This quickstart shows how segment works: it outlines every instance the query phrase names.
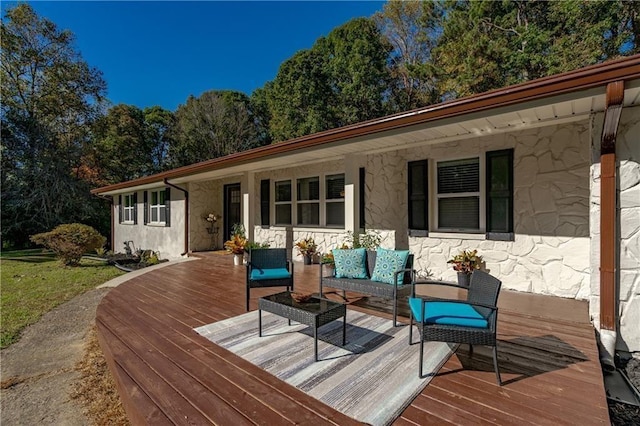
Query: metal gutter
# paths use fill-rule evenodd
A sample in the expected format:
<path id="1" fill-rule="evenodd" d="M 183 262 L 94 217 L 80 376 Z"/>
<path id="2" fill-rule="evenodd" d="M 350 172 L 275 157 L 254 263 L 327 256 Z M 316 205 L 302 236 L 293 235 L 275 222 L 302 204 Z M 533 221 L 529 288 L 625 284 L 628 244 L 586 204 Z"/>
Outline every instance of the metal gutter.
<path id="1" fill-rule="evenodd" d="M 176 189 L 183 192 L 185 195 L 185 221 L 184 242 L 184 252 L 180 254 L 183 256 L 189 253 L 189 193 L 188 191 L 169 182 L 167 178 L 163 179 L 164 184 L 168 186 Z"/>
<path id="2" fill-rule="evenodd" d="M 227 167 L 308 148 L 410 126 L 492 109 L 606 85 L 612 82 L 640 78 L 640 54 L 594 65 L 570 72 L 542 78 L 528 82 L 434 105 L 317 133 L 186 166 L 153 175 L 92 190 L 93 195 L 135 186 L 156 183 L 166 178 L 176 178 Z"/>

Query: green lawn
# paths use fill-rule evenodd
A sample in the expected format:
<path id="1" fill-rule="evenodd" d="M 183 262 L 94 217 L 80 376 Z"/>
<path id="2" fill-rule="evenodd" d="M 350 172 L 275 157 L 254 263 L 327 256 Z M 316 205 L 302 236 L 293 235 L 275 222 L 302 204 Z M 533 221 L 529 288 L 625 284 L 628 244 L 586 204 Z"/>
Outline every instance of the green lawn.
<path id="1" fill-rule="evenodd" d="M 38 321 L 43 314 L 78 295 L 124 273 L 103 262 L 83 259 L 78 267 L 63 267 L 52 255 L 41 250 L 17 252 L 3 252 L 0 261 L 1 286 L 0 291 L 0 347 L 5 348 L 19 339 L 20 333 L 25 327 Z"/>

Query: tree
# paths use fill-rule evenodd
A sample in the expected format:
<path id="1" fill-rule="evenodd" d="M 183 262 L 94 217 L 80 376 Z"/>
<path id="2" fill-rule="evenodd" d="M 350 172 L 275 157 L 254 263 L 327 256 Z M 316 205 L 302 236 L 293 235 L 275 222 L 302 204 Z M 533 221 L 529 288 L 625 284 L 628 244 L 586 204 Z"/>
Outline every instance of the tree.
<path id="1" fill-rule="evenodd" d="M 88 185 L 79 175 L 81 160 L 90 136 L 89 126 L 100 113 L 107 86 L 99 71 L 89 66 L 73 48 L 74 36 L 68 31 L 61 31 L 50 21 L 39 18 L 28 4 L 21 4 L 7 10 L 1 26 L 1 87 L 2 103 L 1 110 L 2 132 L 2 241 L 25 245 L 29 234 L 52 228 L 59 223 L 70 221 L 99 221 L 96 201 L 89 196 Z"/>
<path id="2" fill-rule="evenodd" d="M 273 141 L 281 141 L 382 116 L 389 111 L 386 104 L 388 93 L 389 73 L 386 65 L 391 46 L 386 42 L 373 22 L 365 18 L 357 18 L 335 29 L 325 38 L 318 39 L 311 49 L 299 51 L 282 64 L 275 79 L 266 88 L 266 97 L 270 115 L 269 128 Z"/>
<path id="3" fill-rule="evenodd" d="M 438 44 L 444 17 L 441 4 L 433 1 L 410 1 L 392 0 L 384 4 L 382 11 L 376 13 L 373 17 L 380 31 L 393 47 L 389 61 L 389 66 L 392 78 L 390 87 L 392 92 L 389 99 L 395 112 L 403 111 L 435 103 L 440 100 L 436 84 L 437 79 L 436 65 L 432 60 L 432 51 Z"/>
<path id="4" fill-rule="evenodd" d="M 126 181 L 158 172 L 166 168 L 168 150 L 171 142 L 170 133 L 173 126 L 174 118 L 172 113 L 157 106 L 142 110 L 135 106 L 122 104 L 110 108 L 106 115 L 98 119 L 93 128 L 93 156 L 89 162 L 95 170 L 95 174 L 99 179 L 93 181 L 97 186 Z"/>
<path id="5" fill-rule="evenodd" d="M 185 105 L 180 105 L 175 114 L 176 123 L 172 135 L 174 144 L 169 148 L 169 160 L 172 167 L 177 167 L 231 154 L 259 146 L 261 142 L 254 115 L 249 97 L 242 93 L 234 91 L 211 91 L 203 93 L 199 98 L 190 96 Z"/>
<path id="6" fill-rule="evenodd" d="M 615 57 L 640 52 L 639 37 L 639 4 L 634 2 L 616 1 L 578 1 L 544 2 L 524 0 L 514 1 L 483 1 L 448 1 L 442 39 L 434 53 L 434 61 L 440 65 L 443 71 L 439 81 L 441 91 L 452 96 L 464 96 L 583 67 Z"/>

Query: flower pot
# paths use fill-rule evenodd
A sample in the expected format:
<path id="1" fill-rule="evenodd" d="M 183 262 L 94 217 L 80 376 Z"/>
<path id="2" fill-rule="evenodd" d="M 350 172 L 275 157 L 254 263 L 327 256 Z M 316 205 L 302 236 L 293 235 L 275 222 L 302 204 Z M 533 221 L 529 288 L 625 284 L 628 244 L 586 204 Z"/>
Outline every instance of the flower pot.
<path id="1" fill-rule="evenodd" d="M 303 255 L 304 263 L 304 265 L 311 265 L 312 263 L 312 259 L 311 255 Z"/>
<path id="2" fill-rule="evenodd" d="M 242 253 L 238 254 L 234 253 L 233 256 L 234 260 L 234 264 L 235 266 L 239 266 L 243 264 L 244 256 Z"/>
<path id="3" fill-rule="evenodd" d="M 457 273 L 458 285 L 465 288 L 468 288 L 470 283 L 471 274 L 463 272 L 459 272 Z"/>

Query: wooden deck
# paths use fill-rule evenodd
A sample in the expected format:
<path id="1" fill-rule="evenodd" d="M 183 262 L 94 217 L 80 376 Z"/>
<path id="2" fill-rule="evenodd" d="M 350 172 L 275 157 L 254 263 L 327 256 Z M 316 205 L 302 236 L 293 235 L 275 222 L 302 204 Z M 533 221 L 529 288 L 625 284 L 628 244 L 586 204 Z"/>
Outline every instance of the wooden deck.
<path id="1" fill-rule="evenodd" d="M 98 335 L 127 413 L 133 424 L 209 424 L 232 425 L 255 424 L 327 424 L 346 425 L 358 423 L 195 333 L 192 328 L 244 313 L 244 266 L 233 267 L 230 256 L 210 255 L 203 259 L 171 265 L 132 279 L 109 292 L 96 310 Z M 504 386 L 497 387 L 489 350 L 477 347 L 470 361 L 465 344 L 447 362 L 440 372 L 394 423 L 398 425 L 420 424 L 534 424 L 539 425 L 610 424 L 594 330 L 588 321 L 586 303 L 570 300 L 504 291 L 500 295 L 499 338 L 498 352 Z M 297 291 L 317 291 L 319 265 L 304 266 L 296 263 L 295 278 Z M 252 309 L 256 308 L 258 296 L 278 292 L 278 288 L 252 290 Z M 366 305 L 355 295 L 350 295 L 353 309 L 366 310 Z M 389 313 L 369 311 L 390 318 Z"/>

